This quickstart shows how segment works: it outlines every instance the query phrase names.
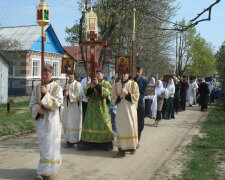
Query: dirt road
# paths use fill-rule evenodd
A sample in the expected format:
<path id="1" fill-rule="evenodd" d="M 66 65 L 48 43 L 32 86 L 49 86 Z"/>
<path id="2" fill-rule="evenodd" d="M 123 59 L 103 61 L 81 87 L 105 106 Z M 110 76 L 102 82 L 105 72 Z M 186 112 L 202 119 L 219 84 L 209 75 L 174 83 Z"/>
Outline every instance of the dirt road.
<path id="1" fill-rule="evenodd" d="M 140 144 L 140 146 L 135 155 L 131 155 L 127 154 L 125 158 L 117 159 L 112 158 L 112 155 L 116 152 L 116 147 L 113 152 L 95 151 L 79 151 L 76 149 L 64 149 L 65 143 L 64 138 L 62 141 L 62 146 L 63 162 L 56 180 L 136 180 L 169 179 L 174 172 L 179 171 L 177 164 L 173 160 L 182 146 L 191 139 L 192 135 L 198 133 L 200 122 L 204 120 L 206 114 L 199 111 L 199 107 L 194 106 L 176 115 L 176 119 L 170 120 L 162 120 L 157 128 L 151 126 L 154 121 L 147 118 L 145 120 L 145 126 Z M 0 180 L 32 180 L 35 175 L 39 159 L 39 153 L 36 134 L 31 135 L 2 142 L 0 142 Z"/>

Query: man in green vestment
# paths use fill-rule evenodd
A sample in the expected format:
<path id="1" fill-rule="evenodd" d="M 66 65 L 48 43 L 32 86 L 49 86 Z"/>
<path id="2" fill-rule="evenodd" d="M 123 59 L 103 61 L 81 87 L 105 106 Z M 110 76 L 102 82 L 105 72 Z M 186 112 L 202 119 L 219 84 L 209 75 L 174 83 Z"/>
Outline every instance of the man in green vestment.
<path id="1" fill-rule="evenodd" d="M 94 78 L 90 84 L 88 84 L 84 91 L 85 91 L 85 94 L 88 98 L 88 103 L 83 126 L 81 139 L 81 143 L 78 144 L 78 149 L 81 150 L 88 150 L 94 147 L 100 148 L 107 151 L 111 149 L 112 149 L 113 133 L 111 125 L 111 122 L 109 114 L 110 96 L 112 87 L 110 83 L 104 80 L 103 81 L 104 74 L 103 70 L 97 70 L 96 73 L 96 77 L 98 78 Z"/>

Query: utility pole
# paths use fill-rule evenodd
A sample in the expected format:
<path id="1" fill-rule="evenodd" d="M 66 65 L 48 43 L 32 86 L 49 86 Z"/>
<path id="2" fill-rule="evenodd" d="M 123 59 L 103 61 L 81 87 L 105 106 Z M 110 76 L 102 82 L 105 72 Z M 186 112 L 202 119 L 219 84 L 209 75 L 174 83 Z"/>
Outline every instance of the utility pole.
<path id="1" fill-rule="evenodd" d="M 178 43 L 177 40 L 178 42 L 178 33 L 176 31 L 176 59 L 175 70 L 176 76 L 178 76 L 178 72 L 177 67 L 178 69 L 177 64 L 177 60 L 178 62 L 177 55 L 178 45 L 177 47 Z"/>

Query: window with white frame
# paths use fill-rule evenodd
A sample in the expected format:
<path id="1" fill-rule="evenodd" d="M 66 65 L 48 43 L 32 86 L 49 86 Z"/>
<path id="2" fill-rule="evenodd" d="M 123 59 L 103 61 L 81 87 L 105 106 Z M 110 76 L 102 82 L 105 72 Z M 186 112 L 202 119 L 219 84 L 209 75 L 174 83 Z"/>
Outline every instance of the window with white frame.
<path id="1" fill-rule="evenodd" d="M 59 63 L 55 61 L 56 62 L 53 62 L 54 76 L 57 77 L 59 76 Z"/>
<path id="2" fill-rule="evenodd" d="M 33 60 L 32 67 L 32 75 L 35 76 L 39 77 L 40 75 L 40 60 Z"/>

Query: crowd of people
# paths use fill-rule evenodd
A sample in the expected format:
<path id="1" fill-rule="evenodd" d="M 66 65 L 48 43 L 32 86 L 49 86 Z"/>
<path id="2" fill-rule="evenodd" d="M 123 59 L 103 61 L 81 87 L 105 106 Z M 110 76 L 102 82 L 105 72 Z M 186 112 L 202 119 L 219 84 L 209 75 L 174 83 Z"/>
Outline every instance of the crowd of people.
<path id="1" fill-rule="evenodd" d="M 166 83 L 163 78 L 155 80 L 153 76 L 149 82 L 142 77 L 143 69 L 140 67 L 136 67 L 136 76 L 133 80 L 129 77 L 129 73 L 124 73 L 120 79 L 112 78 L 111 82 L 104 80 L 104 72 L 101 68 L 96 71 L 96 78 L 92 79 L 89 77 L 82 79 L 81 83 L 76 80 L 74 74 L 68 74 L 69 78 L 68 82 L 61 86 L 52 80 L 53 74 L 53 67 L 50 65 L 45 65 L 44 70 L 44 86 L 38 85 L 34 88 L 29 105 L 32 113 L 32 117 L 36 120 L 36 128 L 40 151 L 40 159 L 37 173 L 36 180 L 45 180 L 50 179 L 57 174 L 61 161 L 61 132 L 63 127 L 65 136 L 67 149 L 76 147 L 79 150 L 87 150 L 96 149 L 108 151 L 113 149 L 113 145 L 117 146 L 118 152 L 112 156 L 115 158 L 125 157 L 128 152 L 133 155 L 140 146 L 141 136 L 144 126 L 144 117 L 155 119 L 153 126 L 157 127 L 162 118 L 167 119 L 175 118 L 175 113 L 185 111 L 186 107 L 186 99 L 190 107 L 198 102 L 202 111 L 208 110 L 208 101 L 214 102 L 213 94 L 219 86 L 215 82 L 205 83 L 203 79 L 197 79 L 194 77 L 170 77 Z M 112 144 L 115 139 L 116 143 Z"/>

